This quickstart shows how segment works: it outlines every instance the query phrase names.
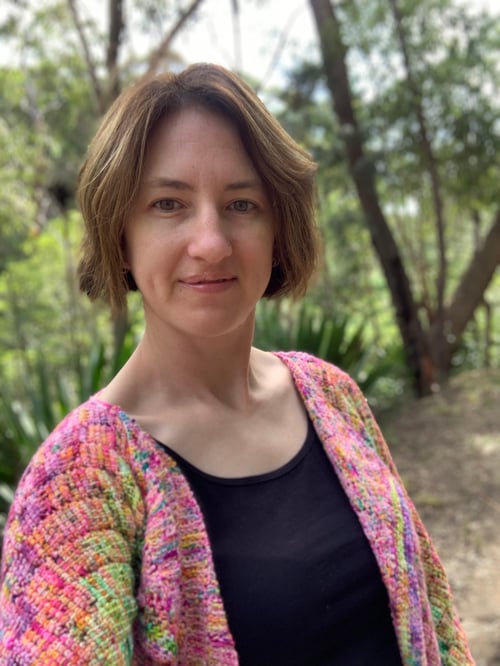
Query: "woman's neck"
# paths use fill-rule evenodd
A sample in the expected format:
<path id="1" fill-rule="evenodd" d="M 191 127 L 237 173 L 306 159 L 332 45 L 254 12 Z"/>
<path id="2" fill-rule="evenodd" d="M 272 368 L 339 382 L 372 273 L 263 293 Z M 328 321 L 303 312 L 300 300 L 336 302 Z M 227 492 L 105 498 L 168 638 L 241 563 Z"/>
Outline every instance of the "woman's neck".
<path id="1" fill-rule="evenodd" d="M 104 392 L 104 399 L 120 404 L 126 411 L 140 410 L 145 403 L 153 405 L 169 404 L 182 406 L 194 400 L 242 411 L 250 409 L 265 381 L 268 355 L 251 347 L 251 336 L 247 330 L 233 332 L 229 335 L 211 338 L 195 337 L 174 333 L 161 337 L 150 332 L 146 329 L 145 333 L 137 348 L 129 360 Z"/>

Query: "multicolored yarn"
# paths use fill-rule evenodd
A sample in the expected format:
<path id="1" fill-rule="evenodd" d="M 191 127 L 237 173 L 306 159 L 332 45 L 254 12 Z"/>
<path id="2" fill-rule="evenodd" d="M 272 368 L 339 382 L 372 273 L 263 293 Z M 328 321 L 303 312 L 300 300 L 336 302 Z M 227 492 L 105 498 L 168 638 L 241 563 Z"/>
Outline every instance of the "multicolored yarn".
<path id="1" fill-rule="evenodd" d="M 40 447 L 20 482 L 7 524 L 1 573 L 0 620 L 0 666 L 142 665 L 222 666 L 239 664 L 223 607 L 201 511 L 176 463 L 131 419 L 117 407 L 102 402 L 97 395 L 69 414 Z M 465 666 L 474 664 L 454 609 L 446 577 L 430 540 L 399 479 L 388 450 L 362 394 L 349 377 L 331 365 L 302 353 L 278 354 L 290 369 L 298 390 L 372 546 L 389 594 L 392 617 L 405 666 Z"/>

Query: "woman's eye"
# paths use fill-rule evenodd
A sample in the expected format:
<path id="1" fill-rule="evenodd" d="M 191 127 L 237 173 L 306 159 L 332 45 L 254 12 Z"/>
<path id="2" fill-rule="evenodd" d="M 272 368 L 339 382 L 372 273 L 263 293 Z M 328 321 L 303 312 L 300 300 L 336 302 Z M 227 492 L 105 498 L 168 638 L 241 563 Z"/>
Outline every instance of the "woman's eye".
<path id="1" fill-rule="evenodd" d="M 166 212 L 177 210 L 180 206 L 179 202 L 173 199 L 160 199 L 153 204 L 154 207 Z"/>
<path id="2" fill-rule="evenodd" d="M 231 203 L 230 207 L 237 212 L 242 212 L 242 213 L 251 211 L 255 208 L 255 204 L 249 201 L 245 200 L 238 200 Z"/>

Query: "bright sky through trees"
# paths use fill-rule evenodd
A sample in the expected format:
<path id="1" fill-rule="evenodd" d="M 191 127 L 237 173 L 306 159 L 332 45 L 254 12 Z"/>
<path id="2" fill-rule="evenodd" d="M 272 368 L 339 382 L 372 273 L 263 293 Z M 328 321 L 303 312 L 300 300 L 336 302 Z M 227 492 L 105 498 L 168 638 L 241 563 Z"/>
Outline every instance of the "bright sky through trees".
<path id="1" fill-rule="evenodd" d="M 232 0 L 206 0 L 201 6 L 198 20 L 181 33 L 174 44 L 182 56 L 191 62 L 206 60 L 228 66 L 252 75 L 268 84 L 277 82 L 274 77 L 279 78 L 279 73 L 290 66 L 294 61 L 317 48 L 317 38 L 308 1 L 304 0 L 269 0 L 261 2 L 241 0 L 239 21 L 235 26 L 231 10 Z M 478 11 L 483 9 L 500 16 L 500 0 L 461 0 L 462 4 Z"/>
<path id="2" fill-rule="evenodd" d="M 182 58 L 189 62 L 206 61 L 218 63 L 250 74 L 267 85 L 280 83 L 280 75 L 301 57 L 317 48 L 317 39 L 308 0 L 239 0 L 240 15 L 236 23 L 231 9 L 233 0 L 205 0 L 188 27 L 182 30 L 174 42 L 174 47 Z M 461 0 L 462 4 L 478 11 L 482 9 L 500 15 L 500 0 Z M 80 0 L 80 6 L 87 15 L 97 17 L 100 13 L 104 22 L 106 14 L 106 4 L 98 0 Z M 151 35 L 152 42 L 162 33 L 163 26 L 158 26 L 158 35 Z M 133 45 L 139 52 L 144 47 L 140 40 Z"/>

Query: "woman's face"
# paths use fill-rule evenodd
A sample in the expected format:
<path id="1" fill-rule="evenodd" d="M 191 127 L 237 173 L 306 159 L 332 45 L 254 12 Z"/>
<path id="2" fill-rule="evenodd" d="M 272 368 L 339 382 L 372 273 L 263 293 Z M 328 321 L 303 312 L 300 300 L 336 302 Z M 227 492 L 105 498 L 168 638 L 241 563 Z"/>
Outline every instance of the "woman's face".
<path id="1" fill-rule="evenodd" d="M 125 252 L 127 264 L 143 297 L 147 329 L 153 327 L 163 334 L 170 328 L 194 336 L 212 336 L 223 335 L 243 327 L 253 327 L 255 305 L 266 289 L 271 275 L 274 234 L 274 222 L 270 202 L 261 180 L 232 124 L 221 115 L 193 107 L 162 120 L 150 139 L 138 196 L 127 219 L 125 230 Z"/>

